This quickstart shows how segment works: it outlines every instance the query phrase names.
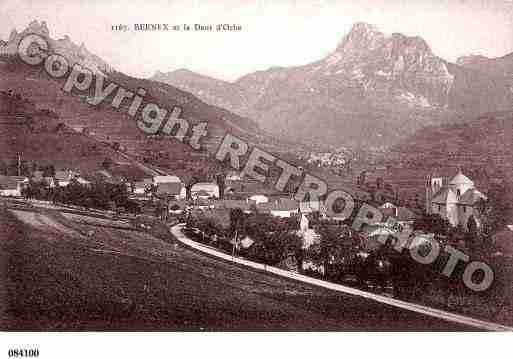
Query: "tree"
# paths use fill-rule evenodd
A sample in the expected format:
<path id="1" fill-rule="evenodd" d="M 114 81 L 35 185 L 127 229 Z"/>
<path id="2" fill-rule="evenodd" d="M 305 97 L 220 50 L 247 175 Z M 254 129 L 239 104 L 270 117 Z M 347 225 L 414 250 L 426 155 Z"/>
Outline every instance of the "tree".
<path id="1" fill-rule="evenodd" d="M 152 195 L 156 193 L 157 191 L 157 184 L 156 186 L 153 182 L 152 184 L 147 185 L 144 190 L 145 194 Z"/>
<path id="2" fill-rule="evenodd" d="M 513 210 L 511 203 L 510 204 L 511 196 L 510 191 L 504 183 L 493 184 L 488 192 L 488 200 L 478 203 L 483 215 L 483 221 L 492 231 L 504 227 L 507 223 L 507 219 L 511 217 Z"/>
<path id="3" fill-rule="evenodd" d="M 54 132 L 57 133 L 58 133 L 64 129 L 65 127 L 64 123 L 60 123 L 55 127 Z"/>
<path id="4" fill-rule="evenodd" d="M 43 170 L 43 176 L 46 177 L 54 177 L 55 175 L 55 168 L 53 164 L 50 165 L 46 166 L 45 166 Z"/>
<path id="5" fill-rule="evenodd" d="M 226 184 L 226 175 L 224 172 L 220 172 L 215 175 L 215 181 L 219 188 L 219 197 L 221 200 L 224 199 L 224 195 Z"/>
<path id="6" fill-rule="evenodd" d="M 366 176 L 366 172 L 368 171 L 362 171 L 359 175 L 357 179 L 357 185 L 360 186 L 364 186 L 365 184 Z"/>
<path id="7" fill-rule="evenodd" d="M 467 231 L 465 235 L 465 240 L 467 244 L 471 247 L 475 247 L 478 236 L 478 232 L 477 223 L 473 215 L 472 215 L 468 218 L 467 225 Z"/>
<path id="8" fill-rule="evenodd" d="M 429 214 L 415 220 L 413 226 L 414 230 L 421 230 L 430 233 L 434 233 L 440 235 L 447 235 L 450 227 L 451 227 L 449 221 L 443 218 L 438 214 Z"/>
<path id="9" fill-rule="evenodd" d="M 230 228 L 232 233 L 239 232 L 240 235 L 244 227 L 244 222 L 245 216 L 243 211 L 239 208 L 235 208 L 230 211 Z"/>
<path id="10" fill-rule="evenodd" d="M 332 274 L 330 270 L 336 262 L 342 262 L 355 255 L 358 249 L 358 242 L 356 236 L 348 226 L 340 226 L 321 223 L 318 227 L 317 230 L 320 236 L 320 243 L 318 251 L 319 258 L 324 267 L 325 276 L 331 276 Z"/>
<path id="11" fill-rule="evenodd" d="M 3 175 L 7 175 L 8 173 L 8 164 L 3 161 L 4 160 L 0 160 L 0 174 Z"/>
<path id="12" fill-rule="evenodd" d="M 248 216 L 244 216 L 243 223 L 238 232 L 243 235 L 247 235 L 255 241 L 247 252 L 247 256 L 259 262 L 271 265 L 276 265 L 288 258 L 294 257 L 299 270 L 302 266 L 303 257 L 302 240 L 297 234 L 293 223 L 296 221 L 271 216 L 267 214 L 255 214 Z M 233 212 L 234 223 L 237 223 L 239 216 L 243 215 L 242 211 L 238 212 Z"/>
<path id="13" fill-rule="evenodd" d="M 376 187 L 377 189 L 381 189 L 383 187 L 384 183 L 384 182 L 383 178 L 379 177 L 377 178 L 376 179 Z"/>
<path id="14" fill-rule="evenodd" d="M 111 160 L 108 156 L 107 158 L 105 158 L 101 165 L 104 169 L 108 170 L 112 167 L 113 163 L 112 158 Z"/>
<path id="15" fill-rule="evenodd" d="M 415 206 L 418 210 L 419 209 L 423 208 L 420 198 L 419 194 L 417 193 L 415 196 Z"/>
<path id="16" fill-rule="evenodd" d="M 477 234 L 477 223 L 473 215 L 472 215 L 468 218 L 467 225 L 467 231 L 470 233 Z"/>
<path id="17" fill-rule="evenodd" d="M 204 173 L 200 170 L 193 170 L 192 175 L 189 174 L 184 176 L 183 181 L 185 186 L 186 192 L 186 200 L 190 200 L 192 199 L 192 195 L 191 191 L 193 186 L 204 178 Z"/>

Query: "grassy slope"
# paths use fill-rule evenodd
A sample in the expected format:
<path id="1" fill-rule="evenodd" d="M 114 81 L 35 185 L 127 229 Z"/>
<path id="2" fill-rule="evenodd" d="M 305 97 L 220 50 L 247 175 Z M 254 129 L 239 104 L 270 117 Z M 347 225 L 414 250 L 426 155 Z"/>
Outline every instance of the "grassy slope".
<path id="1" fill-rule="evenodd" d="M 131 154 L 140 160 L 146 159 L 162 168 L 178 173 L 190 173 L 189 168 L 200 168 L 204 169 L 217 166 L 211 157 L 198 155 L 189 146 L 171 138 L 149 138 L 137 128 L 135 121 L 127 115 L 129 101 L 118 110 L 111 108 L 112 95 L 104 104 L 94 107 L 85 103 L 85 93 L 66 94 L 62 90 L 63 83 L 48 77 L 42 70 L 25 65 L 16 60 L 3 58 L 0 62 L 0 89 L 11 89 L 27 98 L 41 108 L 51 109 L 60 115 L 60 121 L 69 126 L 86 126 L 92 132 L 95 139 L 111 143 L 118 142 Z M 153 102 L 169 109 L 178 104 L 183 110 L 182 117 L 193 123 L 208 121 L 208 134 L 204 142 L 208 153 L 213 154 L 224 136 L 228 132 L 243 138 L 249 142 L 276 153 L 290 151 L 291 144 L 274 138 L 261 131 L 252 121 L 242 118 L 222 109 L 205 104 L 190 94 L 179 90 L 171 86 L 147 80 L 133 78 L 117 72 L 110 74 L 111 80 L 129 89 L 145 88 L 149 93 L 145 96 L 145 102 Z M 48 153 L 47 159 L 54 157 L 64 164 L 87 161 L 82 152 L 89 152 L 88 145 L 83 146 L 78 143 L 74 144 L 71 138 L 46 135 L 39 140 L 33 140 L 37 135 L 24 139 L 17 135 L 8 145 L 10 149 L 23 150 L 25 146 L 32 148 L 39 146 L 41 153 Z M 2 132 L 6 133 L 15 130 L 4 128 Z M 91 153 L 92 161 L 96 161 L 96 155 Z M 6 148 L 8 142 L 4 139 L 3 144 Z M 89 169 L 93 166 L 83 165 Z"/>
<path id="2" fill-rule="evenodd" d="M 423 329 L 440 330 L 463 329 L 459 326 L 358 298 L 290 281 L 269 275 L 246 270 L 162 241 L 148 234 L 96 227 L 93 240 L 81 240 L 67 236 L 47 233 L 22 224 L 10 214 L 1 208 L 0 223 L 0 253 L 2 265 L 0 275 L 2 293 L 1 329 L 106 330 L 124 329 L 181 330 L 247 330 L 251 329 L 268 330 L 376 330 Z M 109 247 L 110 251 L 97 251 Z"/>
<path id="3" fill-rule="evenodd" d="M 513 124 L 513 111 L 508 111 L 485 114 L 466 123 L 449 125 L 428 127 L 418 132 L 406 141 L 392 149 L 390 156 L 395 159 L 390 161 L 392 169 L 386 176 L 387 180 L 400 186 L 406 191 L 423 195 L 424 184 L 426 176 L 432 173 L 439 176 L 453 177 L 459 167 L 470 177 L 474 180 L 479 188 L 485 191 L 492 182 L 504 180 L 513 187 Z"/>

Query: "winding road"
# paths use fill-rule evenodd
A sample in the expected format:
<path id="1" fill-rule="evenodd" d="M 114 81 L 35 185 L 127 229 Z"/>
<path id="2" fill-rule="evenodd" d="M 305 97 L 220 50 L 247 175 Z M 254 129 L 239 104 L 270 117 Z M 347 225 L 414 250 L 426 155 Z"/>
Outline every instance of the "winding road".
<path id="1" fill-rule="evenodd" d="M 238 266 L 188 248 L 173 238 L 158 238 L 147 233 L 105 226 L 99 227 L 65 220 L 59 217 L 51 218 L 61 223 L 47 230 L 20 221 L 12 211 L 0 221 L 1 245 L 1 259 L 9 263 L 6 271 L 0 272 L 3 281 L 6 285 L 9 305 L 0 318 L 3 329 L 62 330 L 225 330 L 376 331 L 431 331 L 476 330 L 471 327 L 436 318 L 360 297 L 327 289 Z M 96 234 L 91 237 L 73 235 L 71 231 L 56 233 L 61 224 L 70 226 L 73 232 L 83 233 L 93 228 Z M 54 223 L 40 217 L 39 223 Z"/>

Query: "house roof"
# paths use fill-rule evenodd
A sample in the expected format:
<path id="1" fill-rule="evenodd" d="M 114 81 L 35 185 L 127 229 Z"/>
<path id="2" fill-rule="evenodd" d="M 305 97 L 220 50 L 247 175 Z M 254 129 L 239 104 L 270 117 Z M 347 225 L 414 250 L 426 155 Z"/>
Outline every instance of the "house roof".
<path id="1" fill-rule="evenodd" d="M 28 178 L 24 176 L 6 176 L 4 177 L 9 177 L 14 179 L 21 183 L 24 182 L 28 182 Z"/>
<path id="2" fill-rule="evenodd" d="M 157 194 L 162 194 L 179 195 L 182 189 L 182 184 L 180 183 L 173 182 L 169 182 L 167 183 L 162 183 L 158 184 L 157 190 Z"/>
<path id="3" fill-rule="evenodd" d="M 452 178 L 452 180 L 448 183 L 451 185 L 456 185 L 467 184 L 474 185 L 474 182 L 471 180 L 460 171 L 456 174 L 456 176 Z"/>
<path id="4" fill-rule="evenodd" d="M 114 176 L 108 172 L 104 170 L 94 172 L 92 175 L 85 176 L 87 180 L 94 182 L 100 181 L 103 182 L 111 184 L 120 184 L 124 182 L 126 180 L 122 177 L 118 176 Z M 80 184 L 80 180 L 79 178 L 79 182 Z"/>
<path id="5" fill-rule="evenodd" d="M 469 189 L 460 197 L 459 202 L 461 204 L 469 205 L 473 205 L 479 201 L 481 199 L 486 200 L 487 198 L 486 196 L 477 190 L 472 188 L 473 189 Z"/>
<path id="6" fill-rule="evenodd" d="M 44 172 L 40 170 L 37 170 L 33 172 L 32 177 L 36 179 L 41 179 L 43 178 L 43 174 Z"/>
<path id="7" fill-rule="evenodd" d="M 153 178 L 153 182 L 158 183 L 181 183 L 181 179 L 179 177 L 170 175 L 165 175 L 167 176 L 156 176 Z"/>
<path id="8" fill-rule="evenodd" d="M 453 203 L 465 205 L 473 205 L 481 199 L 487 200 L 487 198 L 484 194 L 473 188 L 469 189 L 462 195 L 458 198 L 454 191 L 449 188 L 445 187 L 438 192 L 433 199 L 432 202 L 438 204 L 442 204 Z"/>
<path id="9" fill-rule="evenodd" d="M 418 215 L 409 209 L 405 207 L 398 207 L 397 212 L 397 219 L 400 221 L 410 221 L 414 220 L 418 218 Z"/>
<path id="10" fill-rule="evenodd" d="M 111 178 L 112 176 L 112 174 L 105 170 L 100 170 L 97 172 L 107 178 Z"/>
<path id="11" fill-rule="evenodd" d="M 90 184 L 91 182 L 80 177 L 78 177 L 77 180 L 78 183 L 83 184 Z"/>
<path id="12" fill-rule="evenodd" d="M 380 210 L 384 217 L 388 217 L 392 216 L 392 217 L 396 215 L 396 208 L 380 207 Z"/>
<path id="13" fill-rule="evenodd" d="M 55 174 L 55 179 L 62 181 L 68 181 L 72 179 L 76 174 L 75 172 L 71 171 L 56 171 Z"/>
<path id="14" fill-rule="evenodd" d="M 229 181 L 239 181 L 241 180 L 241 176 L 238 172 L 234 171 L 230 171 L 226 176 L 226 180 Z"/>
<path id="15" fill-rule="evenodd" d="M 19 183 L 23 182 L 23 180 L 20 180 L 20 178 L 16 176 L 0 176 L 0 189 L 17 189 Z"/>
<path id="16" fill-rule="evenodd" d="M 191 192 L 195 192 L 204 191 L 209 192 L 214 191 L 218 191 L 219 189 L 218 185 L 214 183 L 210 182 L 200 182 L 195 184 L 194 184 L 191 189 Z"/>
<path id="17" fill-rule="evenodd" d="M 211 193 L 205 190 L 197 190 L 199 191 L 194 191 L 195 195 L 202 196 L 208 196 L 206 197 L 210 196 Z"/>
<path id="18" fill-rule="evenodd" d="M 145 188 L 151 184 L 143 181 L 137 181 L 135 182 L 134 183 L 134 187 L 137 188 Z"/>
<path id="19" fill-rule="evenodd" d="M 257 209 L 267 211 L 291 211 L 298 210 L 299 206 L 299 202 L 296 201 L 291 199 L 286 198 L 282 198 L 277 200 L 264 203 L 261 203 L 257 204 Z"/>
<path id="20" fill-rule="evenodd" d="M 397 206 L 390 202 L 388 202 L 384 203 L 384 204 L 379 207 L 381 208 L 397 208 Z"/>
<path id="21" fill-rule="evenodd" d="M 254 194 L 249 197 L 250 199 L 254 198 L 256 202 L 257 198 L 258 199 L 268 200 L 269 198 L 268 196 L 261 194 Z"/>
<path id="22" fill-rule="evenodd" d="M 299 207 L 302 212 L 321 211 L 322 207 L 322 205 L 320 201 L 303 201 L 299 202 Z"/>
<path id="23" fill-rule="evenodd" d="M 443 188 L 438 192 L 436 193 L 432 200 L 433 203 L 441 204 L 445 204 L 447 202 L 447 198 L 450 190 L 447 188 Z"/>
<path id="24" fill-rule="evenodd" d="M 385 235 L 385 236 L 397 234 L 394 230 L 384 227 L 373 227 L 369 226 L 364 228 L 363 233 L 368 237 L 381 236 Z"/>
<path id="25" fill-rule="evenodd" d="M 216 208 L 221 208 L 232 209 L 239 208 L 244 210 L 248 210 L 250 209 L 252 205 L 256 205 L 256 201 L 250 200 L 222 200 L 216 202 L 215 205 Z"/>
<path id="26" fill-rule="evenodd" d="M 454 203 L 458 203 L 458 200 L 456 194 L 449 188 L 445 187 L 440 190 L 434 197 L 432 201 L 433 203 L 440 204 Z"/>
<path id="27" fill-rule="evenodd" d="M 170 210 L 173 207 L 179 207 L 180 210 L 184 210 L 187 206 L 188 205 L 187 201 L 183 201 L 177 200 L 179 201 L 171 201 L 170 200 L 169 205 Z"/>

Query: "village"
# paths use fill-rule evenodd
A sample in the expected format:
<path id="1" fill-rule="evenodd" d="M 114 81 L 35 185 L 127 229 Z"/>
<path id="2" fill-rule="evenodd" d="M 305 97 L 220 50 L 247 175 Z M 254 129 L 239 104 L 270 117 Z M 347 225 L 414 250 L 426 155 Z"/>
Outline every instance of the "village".
<path id="1" fill-rule="evenodd" d="M 298 202 L 291 195 L 265 190 L 261 184 L 234 171 L 201 178 L 195 177 L 186 181 L 175 175 L 160 174 L 135 181 L 111 174 L 106 168 L 85 175 L 72 169 L 54 170 L 52 165 L 30 171 L 24 176 L 0 175 L 0 195 L 5 198 L 41 202 L 56 205 L 72 205 L 84 209 L 101 209 L 116 215 L 128 216 L 136 223 L 144 223 L 139 218 L 150 217 L 166 223 L 185 223 L 184 233 L 191 238 L 226 253 L 251 259 L 258 262 L 391 296 L 447 305 L 449 294 L 444 294 L 443 281 L 439 274 L 443 259 L 432 266 L 419 266 L 403 253 L 393 253 L 392 247 L 402 233 L 411 233 L 411 237 L 422 235 L 444 245 L 450 245 L 472 256 L 491 260 L 511 258 L 508 233 L 494 231 L 491 226 L 499 225 L 495 208 L 489 203 L 487 196 L 475 188 L 474 182 L 460 171 L 451 179 L 431 176 L 426 179 L 425 188 L 418 190 L 425 192 L 425 204 L 422 210 L 394 203 L 394 197 L 372 195 L 367 201 L 381 211 L 381 220 L 368 221 L 358 231 L 352 227 L 357 211 L 349 218 L 328 216 L 322 200 Z M 459 301 L 470 298 L 462 287 Z M 363 201 L 356 201 L 356 208 L 362 207 Z M 512 226 L 506 226 L 505 231 L 513 230 Z"/>

